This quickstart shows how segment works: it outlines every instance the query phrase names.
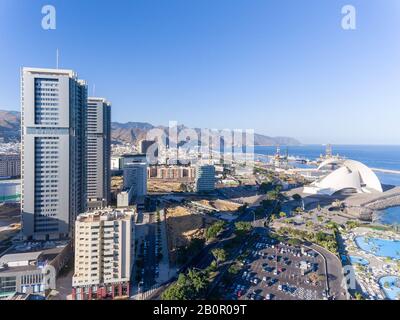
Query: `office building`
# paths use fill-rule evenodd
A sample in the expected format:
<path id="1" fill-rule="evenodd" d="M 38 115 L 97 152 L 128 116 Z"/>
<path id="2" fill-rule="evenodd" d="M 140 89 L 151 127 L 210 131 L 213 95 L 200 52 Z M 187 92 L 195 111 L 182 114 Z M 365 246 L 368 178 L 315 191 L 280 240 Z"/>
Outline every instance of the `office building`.
<path id="1" fill-rule="evenodd" d="M 212 165 L 198 165 L 196 168 L 196 192 L 210 192 L 214 191 L 215 187 L 215 167 Z"/>
<path id="2" fill-rule="evenodd" d="M 3 177 L 19 177 L 21 173 L 21 167 L 20 155 L 16 154 L 0 154 L 0 178 Z"/>
<path id="3" fill-rule="evenodd" d="M 86 160 L 87 164 L 87 192 L 88 208 L 100 208 L 105 207 L 110 203 L 111 167 L 111 104 L 102 98 L 89 97 L 87 107 L 87 133 L 86 144 L 87 156 Z"/>
<path id="4" fill-rule="evenodd" d="M 29 239 L 33 238 L 40 240 L 62 238 L 70 236 L 76 216 L 86 210 L 86 166 L 85 162 L 86 154 L 85 147 L 86 141 L 85 137 L 87 98 L 87 87 L 85 82 L 78 79 L 76 74 L 70 70 L 27 68 L 23 68 L 21 78 L 21 129 L 22 133 L 21 150 L 21 204 L 23 231 L 24 236 Z"/>
<path id="5" fill-rule="evenodd" d="M 135 238 L 134 233 L 135 227 L 134 223 L 135 217 L 135 211 L 126 209 L 124 210 L 114 209 L 102 209 L 80 215 L 77 219 L 75 230 L 75 271 L 73 277 L 73 285 L 72 300 L 85 300 L 122 297 L 129 297 L 129 286 L 134 259 Z"/>
<path id="6" fill-rule="evenodd" d="M 133 187 L 133 195 L 136 199 L 137 202 L 142 203 L 144 202 L 144 198 L 147 194 L 147 166 L 146 155 L 140 154 L 134 155 L 123 155 L 123 189 L 128 189 Z"/>
<path id="7" fill-rule="evenodd" d="M 149 148 L 157 142 L 153 140 L 140 140 L 139 143 L 138 149 L 140 154 L 144 154 L 147 155 L 148 151 L 152 151 Z M 158 148 L 157 148 L 152 152 L 151 156 L 158 157 Z"/>

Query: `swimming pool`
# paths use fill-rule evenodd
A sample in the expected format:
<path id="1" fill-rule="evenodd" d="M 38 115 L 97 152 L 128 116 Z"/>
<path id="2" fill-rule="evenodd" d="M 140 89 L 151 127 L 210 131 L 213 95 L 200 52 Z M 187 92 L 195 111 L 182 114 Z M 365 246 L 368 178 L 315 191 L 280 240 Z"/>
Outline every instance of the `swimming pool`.
<path id="1" fill-rule="evenodd" d="M 400 259 L 400 241 L 387 240 L 376 238 L 369 238 L 361 236 L 355 238 L 355 241 L 359 248 L 365 251 L 381 257 L 389 257 L 393 259 Z"/>
<path id="2" fill-rule="evenodd" d="M 391 300 L 400 300 L 400 278 L 395 276 L 386 276 L 379 279 L 379 283 L 381 287 L 385 293 L 386 297 Z"/>
<path id="3" fill-rule="evenodd" d="M 349 256 L 351 264 L 359 264 L 363 266 L 369 265 L 369 261 L 361 257 L 355 256 Z"/>

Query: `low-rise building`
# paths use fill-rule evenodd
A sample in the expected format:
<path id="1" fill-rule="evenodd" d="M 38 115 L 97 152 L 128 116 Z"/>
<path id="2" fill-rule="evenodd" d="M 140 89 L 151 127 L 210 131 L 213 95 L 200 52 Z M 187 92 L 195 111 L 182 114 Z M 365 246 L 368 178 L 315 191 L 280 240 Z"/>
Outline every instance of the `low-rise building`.
<path id="1" fill-rule="evenodd" d="M 157 166 L 150 166 L 147 171 L 148 179 L 158 179 L 176 181 L 183 181 L 187 182 L 194 181 L 196 176 L 196 166 L 172 165 L 159 165 Z"/>
<path id="2" fill-rule="evenodd" d="M 12 247 L 7 253 L 0 257 L 0 299 L 8 299 L 12 297 L 16 294 L 33 294 L 42 296 L 46 296 L 50 290 L 56 289 L 56 279 L 59 272 L 65 265 L 71 257 L 72 253 L 70 243 L 65 241 L 58 241 L 56 242 L 32 242 Z"/>
<path id="3" fill-rule="evenodd" d="M 123 169 L 123 158 L 119 156 L 112 156 L 111 159 L 111 170 L 115 171 L 119 171 Z"/>
<path id="4" fill-rule="evenodd" d="M 135 226 L 134 221 L 136 215 L 134 209 L 103 209 L 79 215 L 75 224 L 75 271 L 73 277 L 73 285 L 72 300 L 85 300 L 124 297 L 129 297 L 129 291 L 131 273 L 134 259 L 134 234 Z"/>
<path id="5" fill-rule="evenodd" d="M 131 188 L 126 188 L 117 194 L 117 207 L 120 208 L 126 208 L 130 206 L 132 204 L 133 200 L 133 187 L 129 187 Z"/>
<path id="6" fill-rule="evenodd" d="M 0 154 L 0 177 L 20 177 L 21 173 L 21 158 L 19 154 Z"/>
<path id="7" fill-rule="evenodd" d="M 123 158 L 123 185 L 124 189 L 133 187 L 133 194 L 137 199 L 144 198 L 147 194 L 147 163 L 146 156 L 141 154 L 137 154 L 135 155 L 125 155 Z"/>

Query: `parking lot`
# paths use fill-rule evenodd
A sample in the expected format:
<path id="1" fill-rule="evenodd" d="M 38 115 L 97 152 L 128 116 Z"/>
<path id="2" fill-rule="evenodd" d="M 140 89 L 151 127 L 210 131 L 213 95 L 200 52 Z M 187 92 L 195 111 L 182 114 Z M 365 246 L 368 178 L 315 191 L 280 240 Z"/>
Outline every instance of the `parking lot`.
<path id="1" fill-rule="evenodd" d="M 316 251 L 300 246 L 292 246 L 288 244 L 281 243 L 277 243 L 271 239 L 266 238 L 262 238 L 255 243 L 253 248 L 247 252 L 246 258 L 242 261 L 243 267 L 230 288 L 231 299 L 250 300 L 319 300 L 326 299 L 326 273 L 323 259 Z"/>

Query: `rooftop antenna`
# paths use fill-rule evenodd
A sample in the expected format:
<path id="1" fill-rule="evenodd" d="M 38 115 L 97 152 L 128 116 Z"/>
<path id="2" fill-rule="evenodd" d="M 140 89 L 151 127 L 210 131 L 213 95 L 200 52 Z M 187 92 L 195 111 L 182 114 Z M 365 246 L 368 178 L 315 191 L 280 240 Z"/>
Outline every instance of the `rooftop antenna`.
<path id="1" fill-rule="evenodd" d="M 93 97 L 95 97 L 95 90 L 96 88 L 95 84 L 93 84 Z"/>
<path id="2" fill-rule="evenodd" d="M 56 52 L 56 69 L 59 69 L 59 50 L 57 47 Z"/>

